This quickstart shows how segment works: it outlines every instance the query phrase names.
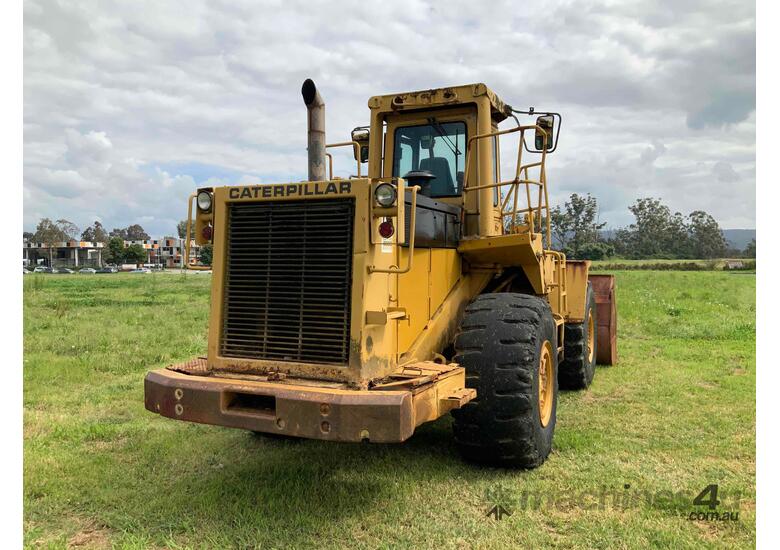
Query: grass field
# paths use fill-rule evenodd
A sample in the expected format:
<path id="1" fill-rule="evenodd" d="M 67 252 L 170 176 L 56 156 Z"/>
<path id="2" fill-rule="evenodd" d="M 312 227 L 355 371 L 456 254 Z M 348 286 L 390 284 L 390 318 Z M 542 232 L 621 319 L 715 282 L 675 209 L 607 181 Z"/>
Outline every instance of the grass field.
<path id="1" fill-rule="evenodd" d="M 755 258 L 719 259 L 655 259 L 629 260 L 618 258 L 612 258 L 605 260 L 595 260 L 591 262 L 591 269 L 595 271 L 632 270 L 640 269 L 661 270 L 687 270 L 692 271 L 691 267 L 698 267 L 698 270 L 724 270 L 729 263 L 743 264 L 740 270 L 755 271 L 756 262 Z"/>
<path id="2" fill-rule="evenodd" d="M 730 272 L 618 272 L 619 365 L 600 368 L 589 391 L 561 394 L 553 453 L 542 467 L 529 472 L 477 468 L 461 462 L 452 443 L 449 417 L 420 428 L 411 440 L 401 445 L 368 445 L 262 439 L 242 431 L 176 422 L 146 412 L 142 404 L 144 371 L 205 352 L 209 276 L 154 275 L 24 276 L 24 543 L 30 547 L 144 547 L 294 548 L 313 546 L 488 548 L 560 546 L 564 548 L 753 547 L 755 536 L 755 275 Z M 691 502 L 709 484 L 719 484 L 719 512 L 740 512 L 737 521 L 689 520 L 690 513 L 709 510 Z M 497 503 L 513 514 L 499 521 L 485 514 Z"/>

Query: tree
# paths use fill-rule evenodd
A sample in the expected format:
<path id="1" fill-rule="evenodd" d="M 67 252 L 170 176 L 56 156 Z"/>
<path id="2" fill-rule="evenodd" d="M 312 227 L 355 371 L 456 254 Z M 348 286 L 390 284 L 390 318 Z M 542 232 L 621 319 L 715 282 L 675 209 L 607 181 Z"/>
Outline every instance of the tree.
<path id="1" fill-rule="evenodd" d="M 39 222 L 36 228 L 36 232 L 33 236 L 33 241 L 43 244 L 48 248 L 49 254 L 49 265 L 51 266 L 53 262 L 53 250 L 57 243 L 73 240 L 78 233 L 78 227 L 70 221 L 63 219 L 53 222 L 48 218 L 42 218 Z"/>
<path id="2" fill-rule="evenodd" d="M 211 266 L 213 259 L 213 249 L 212 245 L 208 244 L 201 247 L 200 252 L 200 260 L 203 265 Z"/>
<path id="3" fill-rule="evenodd" d="M 552 241 L 558 248 L 562 250 L 567 248 L 572 232 L 572 221 L 565 211 L 561 210 L 559 205 L 550 210 L 550 224 Z"/>
<path id="4" fill-rule="evenodd" d="M 681 258 L 690 257 L 691 253 L 690 239 L 685 219 L 679 212 L 673 214 L 667 206 L 661 203 L 660 199 L 648 198 L 641 198 L 628 208 L 635 216 L 636 221 L 627 228 L 618 230 L 613 243 L 618 253 L 631 258 L 658 258 L 662 257 Z"/>
<path id="5" fill-rule="evenodd" d="M 744 256 L 747 258 L 751 258 L 756 259 L 756 239 L 752 239 L 746 246 L 744 250 Z"/>
<path id="6" fill-rule="evenodd" d="M 177 225 L 177 230 L 179 238 L 186 239 L 187 220 L 181 220 Z M 190 232 L 191 238 L 195 233 L 195 223 L 193 219 L 190 226 Z"/>
<path id="7" fill-rule="evenodd" d="M 125 228 L 115 228 L 110 231 L 109 236 L 111 238 L 118 238 L 123 240 L 128 240 L 127 233 L 127 229 Z"/>
<path id="8" fill-rule="evenodd" d="M 613 242 L 618 253 L 630 258 L 688 258 L 705 259 L 723 257 L 728 253 L 727 243 L 717 222 L 710 214 L 700 210 L 693 211 L 686 218 L 678 212 L 674 213 L 658 199 L 641 198 L 628 208 L 634 214 L 636 221 L 627 228 L 617 230 Z"/>
<path id="9" fill-rule="evenodd" d="M 575 194 L 570 195 L 570 200 L 565 202 L 563 210 L 559 205 L 550 211 L 550 220 L 552 235 L 560 247 L 568 256 L 578 259 L 583 259 L 582 251 L 584 247 L 600 242 L 599 230 L 606 226 L 606 222 L 598 223 L 598 206 L 596 198 L 589 194 L 582 196 Z M 607 249 L 602 248 L 601 253 L 605 253 Z"/>
<path id="10" fill-rule="evenodd" d="M 26 232 L 23 232 L 23 239 L 29 241 L 30 241 L 34 240 L 35 234 L 36 233 L 24 231 Z"/>
<path id="11" fill-rule="evenodd" d="M 38 223 L 34 237 L 34 241 L 42 244 L 48 247 L 49 257 L 49 265 L 51 266 L 53 262 L 53 246 L 57 243 L 66 240 L 66 236 L 58 226 L 48 218 L 43 218 Z"/>
<path id="12" fill-rule="evenodd" d="M 65 219 L 58 219 L 55 223 L 58 228 L 62 231 L 66 238 L 65 240 L 74 240 L 78 238 L 80 232 L 78 226 L 71 222 Z"/>
<path id="13" fill-rule="evenodd" d="M 125 248 L 124 253 L 124 258 L 126 262 L 139 264 L 140 263 L 145 263 L 147 258 L 147 254 L 146 250 L 142 245 L 138 244 L 134 244 Z"/>
<path id="14" fill-rule="evenodd" d="M 727 243 L 717 221 L 709 214 L 703 211 L 697 210 L 688 215 L 688 230 L 691 247 L 692 256 L 695 258 L 705 258 L 707 259 L 724 257 L 727 249 Z"/>
<path id="15" fill-rule="evenodd" d="M 108 251 L 106 254 L 106 261 L 111 264 L 118 265 L 122 264 L 125 259 L 125 253 L 124 240 L 120 237 L 114 236 L 109 239 L 108 244 Z"/>
<path id="16" fill-rule="evenodd" d="M 615 254 L 615 249 L 613 245 L 606 242 L 601 241 L 599 242 L 584 243 L 578 251 L 578 259 L 599 260 L 607 259 Z"/>
<path id="17" fill-rule="evenodd" d="M 127 235 L 127 240 L 148 240 L 151 238 L 145 231 L 142 226 L 136 224 L 131 225 L 126 228 Z"/>
<path id="18" fill-rule="evenodd" d="M 87 228 L 82 232 L 81 236 L 81 240 L 85 241 L 96 242 L 100 242 L 104 243 L 108 242 L 109 237 L 101 223 L 99 221 L 95 221 L 93 225 Z"/>
<path id="19" fill-rule="evenodd" d="M 139 224 L 134 224 L 124 228 L 114 228 L 109 234 L 110 237 L 119 237 L 125 240 L 148 240 L 151 238 Z"/>

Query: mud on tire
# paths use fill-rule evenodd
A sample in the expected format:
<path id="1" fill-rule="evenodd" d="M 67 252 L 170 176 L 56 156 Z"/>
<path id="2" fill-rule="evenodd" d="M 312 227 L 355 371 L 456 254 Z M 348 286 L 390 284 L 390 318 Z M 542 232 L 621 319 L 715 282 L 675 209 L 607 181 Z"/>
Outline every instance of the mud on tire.
<path id="1" fill-rule="evenodd" d="M 534 296 L 512 293 L 494 293 L 478 296 L 467 308 L 454 344 L 456 354 L 453 360 L 466 369 L 466 386 L 477 390 L 477 397 L 462 408 L 452 412 L 454 419 L 453 428 L 456 445 L 467 460 L 497 466 L 531 468 L 542 464 L 551 450 L 556 417 L 557 395 L 557 348 L 555 324 L 548 303 Z M 552 348 L 552 409 L 546 426 L 542 426 L 539 398 L 539 372 L 540 356 L 546 341 Z"/>

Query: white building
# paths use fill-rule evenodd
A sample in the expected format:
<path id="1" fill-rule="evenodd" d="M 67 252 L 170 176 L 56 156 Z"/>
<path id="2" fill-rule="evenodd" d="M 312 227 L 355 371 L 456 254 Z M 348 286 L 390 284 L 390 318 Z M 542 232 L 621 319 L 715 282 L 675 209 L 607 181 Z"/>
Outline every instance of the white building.
<path id="1" fill-rule="evenodd" d="M 51 253 L 47 244 L 33 242 L 25 239 L 23 245 L 23 265 L 28 266 L 46 265 L 52 267 L 102 267 L 106 260 L 106 253 L 107 245 L 100 242 L 72 241 L 53 243 Z M 182 267 L 185 252 L 184 248 L 185 240 L 177 237 L 165 237 L 160 239 L 138 240 L 124 240 L 125 247 L 136 244 L 142 246 L 147 252 L 146 264 L 159 265 L 166 268 Z M 199 258 L 200 247 L 191 241 L 190 263 L 196 263 Z"/>

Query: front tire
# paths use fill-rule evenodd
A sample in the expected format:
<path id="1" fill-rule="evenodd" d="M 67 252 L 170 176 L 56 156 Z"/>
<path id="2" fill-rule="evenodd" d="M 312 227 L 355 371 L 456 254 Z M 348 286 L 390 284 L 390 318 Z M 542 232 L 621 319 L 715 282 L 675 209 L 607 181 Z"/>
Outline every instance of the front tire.
<path id="1" fill-rule="evenodd" d="M 466 460 L 497 466 L 531 468 L 541 465 L 551 451 L 556 418 L 558 380 L 557 371 L 557 340 L 554 320 L 548 302 L 534 296 L 511 293 L 493 293 L 479 296 L 467 307 L 454 345 L 456 352 L 454 361 L 466 369 L 466 386 L 477 390 L 477 397 L 462 408 L 452 411 L 455 442 Z"/>

